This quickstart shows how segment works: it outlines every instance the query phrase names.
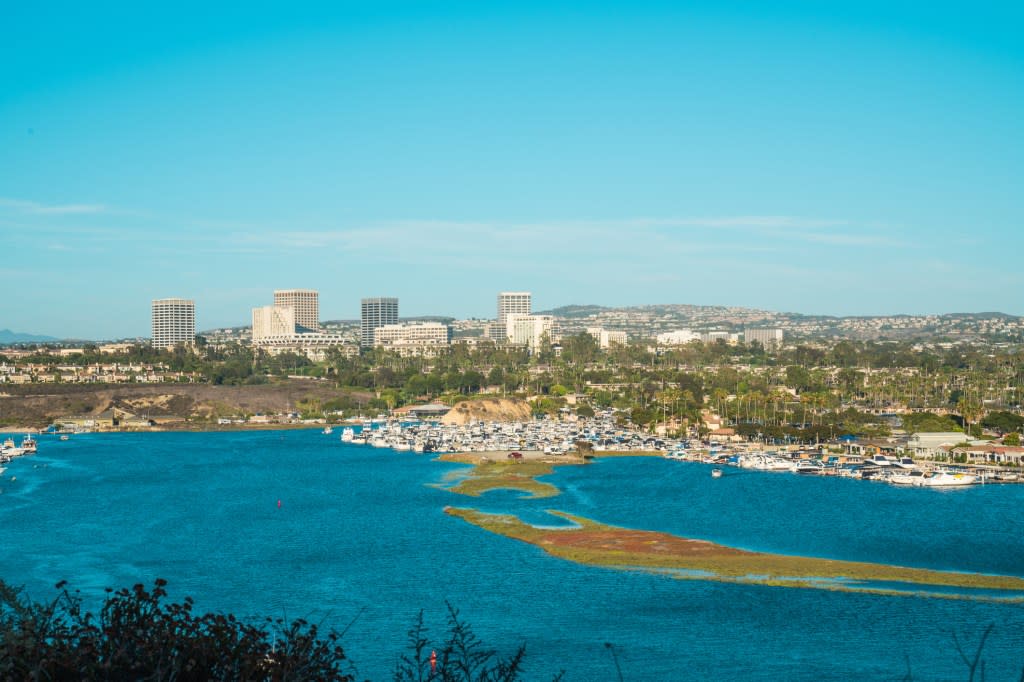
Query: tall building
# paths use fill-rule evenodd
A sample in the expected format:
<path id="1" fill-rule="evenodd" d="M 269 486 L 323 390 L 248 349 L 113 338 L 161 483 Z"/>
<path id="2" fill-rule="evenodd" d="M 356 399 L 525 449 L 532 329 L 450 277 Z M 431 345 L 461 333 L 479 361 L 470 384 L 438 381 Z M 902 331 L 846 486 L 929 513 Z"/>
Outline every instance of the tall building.
<path id="1" fill-rule="evenodd" d="M 398 299 L 391 297 L 362 298 L 361 305 L 360 345 L 364 347 L 372 347 L 374 343 L 374 330 L 380 327 L 398 324 Z"/>
<path id="2" fill-rule="evenodd" d="M 499 329 L 505 328 L 508 316 L 513 314 L 528 315 L 532 314 L 531 299 L 531 292 L 502 292 L 498 294 L 497 303 L 497 320 Z"/>
<path id="3" fill-rule="evenodd" d="M 305 289 L 274 290 L 274 305 L 281 307 L 290 307 L 294 309 L 295 324 L 299 327 L 299 331 L 315 332 L 319 330 L 319 320 L 318 291 Z"/>
<path id="4" fill-rule="evenodd" d="M 175 298 L 152 300 L 152 334 L 151 343 L 153 347 L 160 348 L 172 347 L 178 344 L 193 345 L 195 341 L 195 305 L 193 300 Z"/>
<path id="5" fill-rule="evenodd" d="M 295 309 L 290 306 L 271 305 L 252 309 L 252 343 L 258 346 L 267 340 L 293 336 L 296 332 Z"/>
<path id="6" fill-rule="evenodd" d="M 527 345 L 532 351 L 540 348 L 546 339 L 549 344 L 558 341 L 558 328 L 553 316 L 547 315 L 535 315 L 509 314 L 506 321 L 506 331 L 509 342 L 516 345 Z"/>

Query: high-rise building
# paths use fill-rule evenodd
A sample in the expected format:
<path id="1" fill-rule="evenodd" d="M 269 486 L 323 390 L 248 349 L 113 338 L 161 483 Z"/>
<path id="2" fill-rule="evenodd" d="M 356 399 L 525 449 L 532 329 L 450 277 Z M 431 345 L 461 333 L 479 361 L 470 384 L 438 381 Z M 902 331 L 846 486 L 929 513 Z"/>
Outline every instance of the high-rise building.
<path id="1" fill-rule="evenodd" d="M 364 347 L 372 347 L 374 343 L 374 329 L 388 325 L 398 324 L 398 298 L 388 297 L 362 298 L 361 305 L 360 345 Z"/>
<path id="2" fill-rule="evenodd" d="M 154 348 L 169 348 L 178 344 L 193 345 L 195 341 L 195 305 L 193 300 L 176 298 L 152 300 L 152 334 L 151 343 Z"/>
<path id="3" fill-rule="evenodd" d="M 497 303 L 497 320 L 499 329 L 505 328 L 508 316 L 513 314 L 528 315 L 532 313 L 530 292 L 502 292 L 498 294 Z"/>
<path id="4" fill-rule="evenodd" d="M 295 324 L 300 332 L 314 332 L 319 331 L 319 320 L 318 291 L 306 289 L 274 290 L 274 305 L 281 307 L 290 307 L 294 309 Z"/>
<path id="5" fill-rule="evenodd" d="M 290 306 L 271 305 L 252 309 L 252 341 L 254 345 L 259 346 L 265 341 L 292 336 L 296 335 L 295 309 Z"/>
<path id="6" fill-rule="evenodd" d="M 532 350 L 536 350 L 542 346 L 545 340 L 549 343 L 557 342 L 559 331 L 554 317 L 549 315 L 535 315 L 509 314 L 506 321 L 506 332 L 509 342 L 516 345 L 526 345 Z"/>

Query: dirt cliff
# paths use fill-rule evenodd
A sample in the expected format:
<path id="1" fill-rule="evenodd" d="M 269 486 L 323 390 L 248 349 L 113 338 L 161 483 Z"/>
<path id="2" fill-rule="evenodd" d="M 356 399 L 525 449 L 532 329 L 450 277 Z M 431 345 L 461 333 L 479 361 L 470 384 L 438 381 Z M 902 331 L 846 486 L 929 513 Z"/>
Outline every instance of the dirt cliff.
<path id="1" fill-rule="evenodd" d="M 0 426 L 20 426 L 43 427 L 62 417 L 97 415 L 107 409 L 116 408 L 141 416 L 162 420 L 168 418 L 209 418 L 258 413 L 274 414 L 298 409 L 299 402 L 317 400 L 323 403 L 344 394 L 326 382 L 292 380 L 273 384 L 240 386 L 219 386 L 199 384 L 156 384 L 152 385 L 130 384 L 34 384 L 0 387 Z M 372 397 L 371 393 L 345 393 L 364 401 Z"/>
<path id="2" fill-rule="evenodd" d="M 531 416 L 531 408 L 525 401 L 517 399 L 499 398 L 489 398 L 476 400 L 468 400 L 457 403 L 442 419 L 442 423 L 462 425 L 474 421 L 508 422 L 529 420 Z"/>

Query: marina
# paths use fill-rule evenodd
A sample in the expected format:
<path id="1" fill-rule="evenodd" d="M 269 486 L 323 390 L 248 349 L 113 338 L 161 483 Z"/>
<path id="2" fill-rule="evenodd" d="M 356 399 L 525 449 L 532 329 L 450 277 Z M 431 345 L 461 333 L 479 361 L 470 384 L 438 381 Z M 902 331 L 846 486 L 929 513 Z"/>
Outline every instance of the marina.
<path id="1" fill-rule="evenodd" d="M 661 437 L 622 425 L 611 410 L 591 418 L 566 421 L 539 419 L 527 422 L 474 422 L 463 426 L 423 421 L 392 421 L 369 422 L 361 427 L 346 427 L 340 435 L 340 442 L 404 452 L 443 454 L 454 453 L 505 455 L 515 452 L 530 458 L 549 458 L 555 462 L 568 457 L 598 456 L 610 452 L 657 456 L 676 461 L 697 462 L 752 471 L 793 473 L 803 476 L 834 476 L 906 486 L 937 488 L 954 488 L 991 483 L 1020 483 L 1018 472 L 1008 468 L 956 467 L 932 461 L 882 455 L 863 457 L 825 446 L 810 448 L 802 445 L 768 450 L 759 442 L 723 445 L 691 439 L 673 439 Z"/>

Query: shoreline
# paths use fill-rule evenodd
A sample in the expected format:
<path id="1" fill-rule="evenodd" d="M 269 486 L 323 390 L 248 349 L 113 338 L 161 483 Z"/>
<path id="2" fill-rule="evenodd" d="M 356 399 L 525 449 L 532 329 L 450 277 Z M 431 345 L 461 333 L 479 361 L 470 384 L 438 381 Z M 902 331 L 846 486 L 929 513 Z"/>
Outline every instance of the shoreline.
<path id="1" fill-rule="evenodd" d="M 44 429 L 17 427 L 0 427 L 0 433 L 7 434 L 58 435 L 64 434 L 77 435 L 89 433 L 129 433 L 202 432 L 255 431 L 278 430 L 321 430 L 329 424 L 254 424 L 232 425 L 205 424 L 201 425 L 191 424 L 178 426 L 167 424 L 144 428 L 110 428 L 90 429 L 79 432 L 69 431 L 48 431 Z M 359 423 L 346 423 L 330 424 L 331 428 L 359 425 Z"/>

